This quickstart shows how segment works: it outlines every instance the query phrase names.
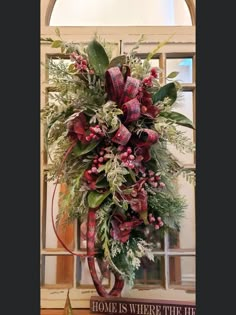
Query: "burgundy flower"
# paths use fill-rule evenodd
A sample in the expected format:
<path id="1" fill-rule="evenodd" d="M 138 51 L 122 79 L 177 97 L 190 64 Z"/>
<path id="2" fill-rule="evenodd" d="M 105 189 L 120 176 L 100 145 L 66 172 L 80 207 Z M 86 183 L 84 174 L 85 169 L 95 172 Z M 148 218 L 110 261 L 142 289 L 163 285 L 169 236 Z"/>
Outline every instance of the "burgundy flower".
<path id="1" fill-rule="evenodd" d="M 126 221 L 126 216 L 120 213 L 116 213 L 112 218 L 111 222 L 112 228 L 110 232 L 113 239 L 118 240 L 123 243 L 125 243 L 129 238 L 131 230 L 136 227 L 140 225 L 143 221 L 134 217 L 134 218 L 131 219 L 131 221 Z"/>
<path id="2" fill-rule="evenodd" d="M 144 179 L 141 179 L 134 185 L 128 188 L 132 188 L 132 189 L 131 193 L 127 194 L 124 194 L 124 198 L 129 204 L 133 211 L 138 212 L 146 211 L 148 207 L 147 200 L 147 193 L 145 189 L 143 187 L 144 183 L 148 180 L 146 178 L 142 178 Z"/>
<path id="3" fill-rule="evenodd" d="M 74 119 L 69 121 L 67 125 L 68 129 L 68 135 L 72 140 L 76 139 L 76 138 L 83 143 L 87 143 L 86 138 L 86 131 L 88 128 L 88 127 L 85 115 L 82 113 L 81 113 Z"/>

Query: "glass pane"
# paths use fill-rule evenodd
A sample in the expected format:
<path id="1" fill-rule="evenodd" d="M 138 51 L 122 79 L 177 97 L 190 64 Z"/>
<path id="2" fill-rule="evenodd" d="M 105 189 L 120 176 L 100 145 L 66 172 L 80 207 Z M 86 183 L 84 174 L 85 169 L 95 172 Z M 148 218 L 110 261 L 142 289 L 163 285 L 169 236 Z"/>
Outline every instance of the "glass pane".
<path id="1" fill-rule="evenodd" d="M 74 260 L 73 256 L 69 255 L 58 255 L 56 256 L 44 256 L 42 257 L 41 274 L 41 284 L 43 287 L 47 287 L 54 286 L 63 288 L 72 287 L 73 283 L 73 272 Z"/>
<path id="2" fill-rule="evenodd" d="M 141 267 L 136 271 L 136 275 L 135 286 L 160 285 L 163 283 L 164 273 L 164 257 L 159 256 L 155 256 L 154 262 L 147 259 L 142 259 Z"/>
<path id="3" fill-rule="evenodd" d="M 145 3 L 145 15 L 144 12 L 144 2 L 141 0 L 129 0 L 127 8 L 127 0 L 99 0 L 101 1 L 93 0 L 86 1 L 70 0 L 57 0 L 53 9 L 50 21 L 50 26 L 157 26 L 192 25 L 191 19 L 188 7 L 184 0 L 147 0 Z"/>
<path id="4" fill-rule="evenodd" d="M 177 58 L 169 59 L 167 59 L 166 64 L 166 74 L 168 75 L 172 72 L 176 71 L 179 72 L 179 74 L 173 79 L 178 81 L 181 83 L 192 83 L 192 58 L 181 58 L 183 59 Z"/>
<path id="5" fill-rule="evenodd" d="M 172 256 L 174 257 L 169 257 L 169 277 L 170 277 L 169 281 L 170 287 L 182 288 L 184 289 L 188 288 L 195 289 L 196 275 L 196 260 L 195 256 Z"/>
<path id="6" fill-rule="evenodd" d="M 180 227 L 180 233 L 173 233 L 169 235 L 169 247 L 172 249 L 178 248 L 185 249 L 190 249 L 195 250 L 196 233 L 195 228 L 196 230 L 195 223 L 196 223 L 195 218 L 195 188 L 193 184 L 188 182 L 181 174 L 178 178 L 177 185 L 179 194 L 184 197 L 187 205 L 184 211 L 184 216 L 181 220 Z"/>
<path id="7" fill-rule="evenodd" d="M 175 111 L 180 113 L 184 115 L 192 121 L 193 121 L 193 93 L 190 91 L 184 91 L 186 92 L 181 92 L 178 97 L 177 100 L 173 106 L 173 111 Z M 183 164 L 194 164 L 194 153 L 192 152 L 182 152 L 184 153 L 179 152 L 175 146 L 171 144 L 170 146 L 169 144 L 169 149 L 174 156 Z M 188 138 L 189 139 L 192 144 L 194 139 L 193 134 L 193 130 L 189 128 L 181 126 L 177 126 L 177 130 L 184 133 L 183 136 Z M 184 141 L 182 142 L 186 144 L 189 141 Z"/>
<path id="8" fill-rule="evenodd" d="M 83 258 L 77 257 L 76 262 L 76 285 L 79 286 L 86 286 L 90 285 L 93 286 L 93 280 L 92 280 L 88 265 L 87 258 Z M 110 285 L 109 284 L 110 274 L 106 264 L 105 263 L 101 261 L 96 259 L 95 262 L 95 266 L 97 273 L 99 279 L 102 280 L 102 284 L 106 286 Z"/>

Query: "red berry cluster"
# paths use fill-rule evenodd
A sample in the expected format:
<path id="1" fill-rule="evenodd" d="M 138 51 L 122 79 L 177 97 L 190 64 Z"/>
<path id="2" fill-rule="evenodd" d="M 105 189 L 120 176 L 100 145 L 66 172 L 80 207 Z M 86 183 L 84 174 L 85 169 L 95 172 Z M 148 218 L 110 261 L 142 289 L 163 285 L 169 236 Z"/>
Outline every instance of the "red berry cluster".
<path id="1" fill-rule="evenodd" d="M 159 217 L 155 218 L 152 213 L 149 213 L 148 218 L 149 223 L 155 226 L 153 227 L 157 230 L 164 225 L 164 223 L 161 218 L 162 217 Z"/>
<path id="2" fill-rule="evenodd" d="M 152 68 L 151 67 L 150 74 L 147 78 L 146 76 L 142 81 L 143 86 L 146 87 L 152 87 L 153 83 L 153 79 L 158 77 L 157 69 L 156 68 Z"/>
<path id="3" fill-rule="evenodd" d="M 142 175 L 145 176 L 143 177 L 148 177 L 147 181 L 152 187 L 156 188 L 158 187 L 162 188 L 166 185 L 162 182 L 160 182 L 160 177 L 157 172 L 155 175 L 154 171 L 150 170 L 147 171 L 149 172 L 144 175 L 146 176 Z"/>
<path id="4" fill-rule="evenodd" d="M 104 164 L 104 163 L 109 159 L 104 156 L 106 154 L 105 149 L 106 148 L 101 148 L 100 152 L 99 153 L 99 154 L 94 157 L 92 166 L 90 170 L 88 170 L 88 174 L 98 174 L 98 168 Z"/>
<path id="5" fill-rule="evenodd" d="M 88 71 L 88 67 L 87 60 L 80 55 L 75 52 L 74 52 L 70 55 L 72 60 L 76 62 L 75 65 L 78 70 L 82 72 L 86 72 Z"/>
<path id="6" fill-rule="evenodd" d="M 89 126 L 90 134 L 86 136 L 86 140 L 89 141 L 94 140 L 98 140 L 99 138 L 104 136 L 104 134 L 99 126 L 100 125 L 95 125 L 97 126 L 90 127 Z"/>
<path id="7" fill-rule="evenodd" d="M 120 153 L 119 157 L 125 166 L 131 169 L 134 169 L 135 165 L 134 166 L 135 156 L 133 155 L 132 148 L 130 147 L 126 147 L 122 145 L 121 145 L 117 148 Z"/>

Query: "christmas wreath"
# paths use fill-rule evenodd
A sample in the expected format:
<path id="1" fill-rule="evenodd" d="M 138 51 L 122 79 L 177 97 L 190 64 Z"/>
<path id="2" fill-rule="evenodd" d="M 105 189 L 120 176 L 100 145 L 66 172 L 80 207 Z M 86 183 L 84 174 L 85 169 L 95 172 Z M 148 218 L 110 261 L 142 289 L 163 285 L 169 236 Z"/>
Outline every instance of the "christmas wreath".
<path id="1" fill-rule="evenodd" d="M 51 83 L 55 86 L 56 93 L 41 112 L 45 128 L 45 144 L 49 159 L 47 171 L 47 179 L 66 184 L 67 191 L 61 198 L 58 221 L 62 219 L 69 223 L 76 219 L 80 221 L 87 238 L 87 249 L 86 256 L 93 281 L 98 293 L 103 297 L 120 295 L 125 280 L 133 284 L 136 273 L 143 261 L 154 260 L 153 250 L 155 243 L 163 237 L 165 231 L 179 231 L 186 204 L 184 198 L 177 193 L 175 178 L 184 170 L 168 149 L 168 143 L 174 144 L 181 151 L 192 151 L 192 142 L 177 128 L 178 124 L 193 129 L 193 123 L 185 116 L 172 109 L 181 90 L 181 85 L 173 79 L 178 73 L 174 72 L 168 75 L 169 83 L 164 85 L 160 84 L 161 70 L 157 67 L 152 67 L 150 61 L 163 44 L 159 44 L 143 61 L 137 55 L 138 44 L 130 53 L 111 58 L 108 44 L 95 37 L 85 46 L 47 38 L 53 47 L 61 47 L 62 53 L 70 57 L 71 62 L 68 66 L 61 60 L 57 62 L 50 58 L 48 65 Z M 115 285 L 108 294 L 97 275 L 94 260 L 103 261 L 103 267 L 115 274 Z M 80 255 L 71 251 L 58 236 L 55 225 L 53 225 L 56 234 L 64 247 L 73 254 Z"/>

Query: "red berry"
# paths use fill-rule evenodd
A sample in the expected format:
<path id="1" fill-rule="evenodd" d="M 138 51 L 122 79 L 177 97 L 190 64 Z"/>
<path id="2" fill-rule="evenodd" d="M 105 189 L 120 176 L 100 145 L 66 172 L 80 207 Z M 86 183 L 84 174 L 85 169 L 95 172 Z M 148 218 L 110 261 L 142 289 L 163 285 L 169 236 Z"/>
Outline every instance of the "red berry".
<path id="1" fill-rule="evenodd" d="M 158 230 L 159 229 L 159 225 L 155 225 L 155 229 Z"/>
<path id="2" fill-rule="evenodd" d="M 94 158 L 93 163 L 97 164 L 99 162 L 97 161 L 99 160 L 95 159 Z"/>
<path id="3" fill-rule="evenodd" d="M 106 153 L 103 151 L 101 151 L 99 152 L 100 156 L 102 156 Z"/>
<path id="4" fill-rule="evenodd" d="M 92 170 L 91 168 L 92 173 L 97 173 L 97 168 L 96 167 L 92 167 Z"/>
<path id="5" fill-rule="evenodd" d="M 157 220 L 160 221 L 161 221 L 161 217 L 157 217 Z"/>
<path id="6" fill-rule="evenodd" d="M 159 185 L 161 188 L 165 187 L 165 184 L 162 182 L 160 182 Z"/>
<path id="7" fill-rule="evenodd" d="M 162 220 L 160 223 L 159 221 L 159 225 L 161 228 L 164 224 Z"/>
<path id="8" fill-rule="evenodd" d="M 132 150 L 129 146 L 126 151 L 129 155 L 130 154 L 132 153 Z"/>
<path id="9" fill-rule="evenodd" d="M 92 140 L 91 139 L 91 136 L 89 135 L 84 138 L 88 141 Z"/>
<path id="10" fill-rule="evenodd" d="M 128 157 L 128 153 L 126 152 L 125 152 L 121 154 L 121 157 L 123 157 L 127 158 Z"/>
<path id="11" fill-rule="evenodd" d="M 91 174 L 93 172 L 90 170 L 88 170 L 88 174 Z"/>
<path id="12" fill-rule="evenodd" d="M 128 156 L 129 161 L 130 160 L 134 160 L 135 158 L 135 156 L 131 154 L 131 155 Z"/>
<path id="13" fill-rule="evenodd" d="M 148 112 L 147 111 L 147 107 L 146 106 L 142 106 L 141 108 L 141 112 L 144 113 Z"/>
<path id="14" fill-rule="evenodd" d="M 102 163 L 104 159 L 102 158 L 104 157 L 100 157 L 98 160 L 98 162 Z"/>

